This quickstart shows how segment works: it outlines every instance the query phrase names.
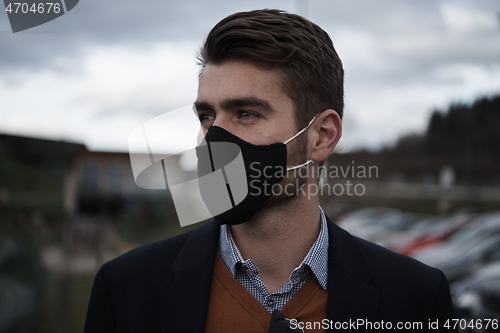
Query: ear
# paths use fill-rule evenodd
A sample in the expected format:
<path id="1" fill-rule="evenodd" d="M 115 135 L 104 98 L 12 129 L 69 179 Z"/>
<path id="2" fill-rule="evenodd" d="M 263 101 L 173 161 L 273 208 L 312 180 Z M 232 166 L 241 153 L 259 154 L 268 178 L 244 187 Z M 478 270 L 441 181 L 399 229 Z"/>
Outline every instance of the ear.
<path id="1" fill-rule="evenodd" d="M 309 147 L 313 147 L 310 154 L 310 159 L 316 162 L 321 162 L 327 159 L 339 141 L 342 133 L 342 122 L 338 113 L 331 109 L 328 109 L 319 114 L 317 118 L 312 125 L 312 130 L 309 135 Z"/>

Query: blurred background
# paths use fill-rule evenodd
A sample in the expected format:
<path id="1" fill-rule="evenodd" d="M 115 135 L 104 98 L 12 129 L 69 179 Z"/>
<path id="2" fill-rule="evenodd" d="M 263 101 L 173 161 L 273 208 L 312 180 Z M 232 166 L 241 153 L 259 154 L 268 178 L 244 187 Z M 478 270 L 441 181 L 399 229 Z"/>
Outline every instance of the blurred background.
<path id="1" fill-rule="evenodd" d="M 305 16 L 329 32 L 345 68 L 345 113 L 343 138 L 326 164 L 331 172 L 321 183 L 328 189 L 320 198 L 325 211 L 335 222 L 354 234 L 443 270 L 450 283 L 459 318 L 500 318 L 500 3 L 493 1 L 425 1 L 367 0 L 339 1 L 320 0 L 244 1 L 174 1 L 82 0 L 73 10 L 46 24 L 13 34 L 6 13 L 0 11 L 0 332 L 82 332 L 93 277 L 101 264 L 135 247 L 175 235 L 198 225 L 180 228 L 169 191 L 140 189 L 134 182 L 127 147 L 128 134 L 140 124 L 163 113 L 192 103 L 196 96 L 198 71 L 196 53 L 212 26 L 233 12 L 274 7 Z M 341 191 L 348 181 L 357 192 Z"/>

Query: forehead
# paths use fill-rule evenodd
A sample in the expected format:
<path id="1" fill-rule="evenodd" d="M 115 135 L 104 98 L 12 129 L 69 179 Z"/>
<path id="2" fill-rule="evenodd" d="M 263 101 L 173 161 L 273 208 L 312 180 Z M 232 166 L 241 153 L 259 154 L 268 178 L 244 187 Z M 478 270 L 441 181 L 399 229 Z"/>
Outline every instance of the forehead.
<path id="1" fill-rule="evenodd" d="M 214 103 L 224 99 L 235 97 L 246 97 L 253 96 L 267 101 L 272 106 L 278 106 L 275 104 L 286 104 L 286 108 L 293 104 L 290 98 L 284 92 L 281 86 L 281 76 L 279 71 L 275 69 L 262 69 L 248 63 L 240 62 L 227 62 L 219 65 L 207 64 L 200 75 L 198 94 L 198 100 Z"/>

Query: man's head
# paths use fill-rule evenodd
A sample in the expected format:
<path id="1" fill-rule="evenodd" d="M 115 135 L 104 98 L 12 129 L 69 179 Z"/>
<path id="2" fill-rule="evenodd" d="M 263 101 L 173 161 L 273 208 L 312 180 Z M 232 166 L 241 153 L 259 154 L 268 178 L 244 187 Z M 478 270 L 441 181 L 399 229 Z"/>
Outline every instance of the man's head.
<path id="1" fill-rule="evenodd" d="M 294 102 L 296 129 L 304 128 L 314 116 L 323 110 L 334 109 L 342 118 L 343 110 L 343 71 L 342 64 L 327 33 L 315 24 L 297 15 L 277 10 L 266 9 L 247 12 L 236 13 L 227 17 L 221 21 L 212 29 L 199 53 L 200 64 L 204 67 L 208 64 L 218 65 L 232 61 L 239 61 L 251 64 L 263 69 L 274 69 L 279 72 L 281 80 L 280 85 L 283 90 Z"/>
<path id="2" fill-rule="evenodd" d="M 252 145 L 267 145 L 286 142 L 302 129 L 309 128 L 286 145 L 286 167 L 291 170 L 307 161 L 314 161 L 320 166 L 331 152 L 340 138 L 343 103 L 343 71 L 341 62 L 327 33 L 314 24 L 299 16 L 276 10 L 260 10 L 231 15 L 224 19 L 213 28 L 199 54 L 202 70 L 200 74 L 198 96 L 194 105 L 202 126 L 199 139 L 208 133 L 211 126 L 218 126 Z M 293 172 L 286 172 L 279 187 L 298 189 L 308 181 L 317 183 L 317 172 L 307 173 L 315 163 L 299 168 L 307 172 L 298 176 Z M 298 191 L 294 190 L 280 195 L 273 194 L 267 205 L 287 202 L 298 195 Z"/>

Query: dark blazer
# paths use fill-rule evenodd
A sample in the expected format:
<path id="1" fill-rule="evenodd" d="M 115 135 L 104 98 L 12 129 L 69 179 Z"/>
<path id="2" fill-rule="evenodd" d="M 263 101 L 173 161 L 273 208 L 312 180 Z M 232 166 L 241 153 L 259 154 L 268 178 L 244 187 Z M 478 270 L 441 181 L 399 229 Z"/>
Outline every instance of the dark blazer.
<path id="1" fill-rule="evenodd" d="M 175 237 L 138 248 L 104 264 L 96 275 L 90 299 L 85 328 L 85 333 L 116 332 L 174 332 L 187 333 L 204 332 L 215 255 L 218 243 L 219 225 L 212 219 L 198 228 Z M 440 326 L 454 316 L 448 284 L 442 273 L 419 262 L 353 236 L 334 224 L 328 218 L 329 245 L 327 317 L 336 322 L 352 322 L 360 318 L 372 323 L 391 322 L 395 329 L 397 322 L 422 322 L 422 328 L 418 332 L 428 331 L 429 322 L 439 321 Z M 358 328 L 355 332 L 371 332 L 364 326 Z"/>

